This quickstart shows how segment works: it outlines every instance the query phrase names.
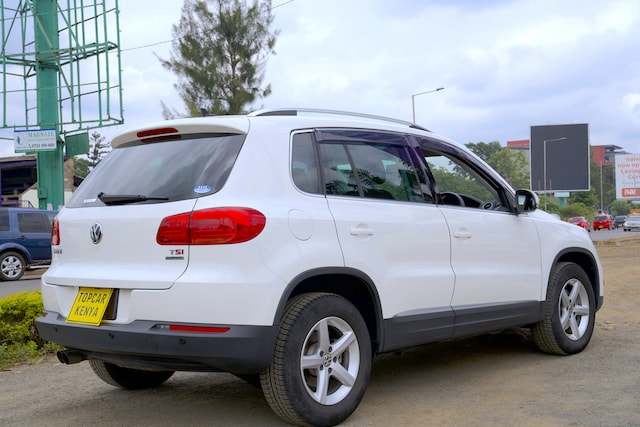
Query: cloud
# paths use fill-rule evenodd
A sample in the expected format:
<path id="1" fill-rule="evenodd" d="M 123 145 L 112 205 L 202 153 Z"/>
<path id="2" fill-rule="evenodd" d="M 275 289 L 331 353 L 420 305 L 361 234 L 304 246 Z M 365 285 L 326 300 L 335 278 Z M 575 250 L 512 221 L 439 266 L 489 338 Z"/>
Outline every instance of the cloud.
<path id="1" fill-rule="evenodd" d="M 264 82 L 272 85 L 272 94 L 251 107 L 310 107 L 363 112 L 408 120 L 412 118 L 412 95 L 440 87 L 446 90 L 415 97 L 416 120 L 422 125 L 464 143 L 528 139 L 531 125 L 573 123 L 590 123 L 590 142 L 594 145 L 616 144 L 632 152 L 640 152 L 640 137 L 638 93 L 640 80 L 640 3 L 635 0 L 610 0 L 606 4 L 596 0 L 570 0 L 559 2 L 548 0 L 397 0 L 393 2 L 378 0 L 308 0 L 274 1 L 274 28 L 281 30 L 275 48 L 277 53 L 268 59 Z M 137 0 L 120 3 L 123 92 L 125 125 L 103 130 L 103 134 L 111 134 L 123 128 L 161 119 L 161 100 L 180 111 L 184 109 L 174 87 L 177 78 L 162 67 L 155 54 L 168 59 L 172 40 L 171 26 L 179 21 L 182 1 Z"/>

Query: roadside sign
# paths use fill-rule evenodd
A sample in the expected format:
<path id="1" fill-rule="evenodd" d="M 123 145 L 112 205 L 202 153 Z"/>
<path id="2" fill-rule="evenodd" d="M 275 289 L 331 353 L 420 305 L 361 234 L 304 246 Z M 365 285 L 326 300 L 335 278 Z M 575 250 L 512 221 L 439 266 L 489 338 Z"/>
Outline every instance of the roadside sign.
<path id="1" fill-rule="evenodd" d="M 616 199 L 640 199 L 640 154 L 618 154 L 615 156 L 616 184 Z"/>
<path id="2" fill-rule="evenodd" d="M 55 128 L 45 128 L 47 129 L 33 130 L 14 130 L 14 151 L 18 153 L 45 151 L 52 151 L 56 150 L 56 132 Z"/>

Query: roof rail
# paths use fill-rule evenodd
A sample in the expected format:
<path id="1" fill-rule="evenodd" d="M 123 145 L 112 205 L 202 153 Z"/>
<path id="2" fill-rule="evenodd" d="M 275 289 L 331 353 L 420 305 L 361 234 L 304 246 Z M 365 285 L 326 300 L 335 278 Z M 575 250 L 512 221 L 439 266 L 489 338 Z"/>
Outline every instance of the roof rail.
<path id="1" fill-rule="evenodd" d="M 370 119 L 374 120 L 383 121 L 409 126 L 409 127 L 429 132 L 431 132 L 427 129 L 414 123 L 408 121 L 381 116 L 368 114 L 344 111 L 322 109 L 302 108 L 283 108 L 279 109 L 263 109 L 251 112 L 247 115 L 252 116 L 296 116 L 300 113 L 307 113 L 320 114 L 335 115 L 350 116 Z"/>

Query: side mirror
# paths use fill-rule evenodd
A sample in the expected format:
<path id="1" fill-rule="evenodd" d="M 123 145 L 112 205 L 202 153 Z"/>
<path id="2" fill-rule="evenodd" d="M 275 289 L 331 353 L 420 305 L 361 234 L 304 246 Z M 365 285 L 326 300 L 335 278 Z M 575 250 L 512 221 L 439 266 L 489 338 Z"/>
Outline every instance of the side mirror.
<path id="1" fill-rule="evenodd" d="M 538 196 L 530 190 L 520 189 L 516 191 L 516 213 L 529 212 L 535 211 L 537 209 L 539 200 Z"/>

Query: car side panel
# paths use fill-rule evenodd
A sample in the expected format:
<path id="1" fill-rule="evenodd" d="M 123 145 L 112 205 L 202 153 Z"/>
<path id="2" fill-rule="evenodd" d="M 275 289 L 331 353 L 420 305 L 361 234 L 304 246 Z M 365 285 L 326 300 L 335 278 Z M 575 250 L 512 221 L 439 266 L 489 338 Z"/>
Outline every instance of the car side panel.
<path id="1" fill-rule="evenodd" d="M 375 284 L 380 297 L 384 319 L 414 316 L 416 312 L 442 312 L 445 318 L 449 312 L 454 283 L 454 276 L 450 262 L 450 244 L 448 227 L 441 212 L 435 205 L 341 196 L 328 196 L 329 207 L 335 220 L 337 232 L 344 255 L 346 266 L 367 272 Z"/>

